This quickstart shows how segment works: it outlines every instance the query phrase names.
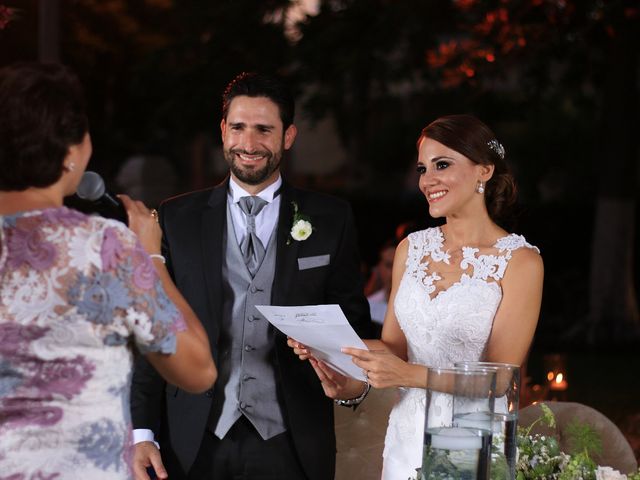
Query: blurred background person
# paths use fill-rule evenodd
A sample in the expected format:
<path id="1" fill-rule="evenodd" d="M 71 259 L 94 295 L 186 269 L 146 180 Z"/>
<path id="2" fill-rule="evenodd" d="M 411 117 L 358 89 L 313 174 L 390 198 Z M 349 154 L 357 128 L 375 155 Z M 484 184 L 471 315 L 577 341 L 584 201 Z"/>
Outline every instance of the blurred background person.
<path id="1" fill-rule="evenodd" d="M 129 397 L 133 354 L 131 346 L 135 345 L 167 380 L 195 393 L 211 387 L 217 375 L 204 329 L 171 281 L 160 253 L 161 232 L 155 211 L 150 211 L 141 203 L 122 196 L 131 230 L 122 223 L 84 214 L 63 206 L 63 197 L 74 193 L 86 168 L 92 149 L 81 86 L 73 73 L 62 65 L 27 63 L 8 66 L 0 71 L 0 294 L 0 472 L 3 478 L 131 479 L 131 427 Z"/>
<path id="2" fill-rule="evenodd" d="M 366 285 L 365 290 L 370 307 L 371 317 L 376 326 L 377 333 L 376 337 L 379 337 L 387 307 L 391 286 L 392 269 L 395 250 L 397 243 L 393 240 L 388 240 L 380 247 L 378 255 L 378 260 L 372 271 L 371 275 Z"/>
<path id="3" fill-rule="evenodd" d="M 166 157 L 158 154 L 144 154 L 140 153 L 128 157 L 119 170 L 115 178 L 116 183 L 120 191 L 143 202 L 149 207 L 157 207 L 162 200 L 178 193 L 177 181 L 178 177 L 176 170 Z"/>

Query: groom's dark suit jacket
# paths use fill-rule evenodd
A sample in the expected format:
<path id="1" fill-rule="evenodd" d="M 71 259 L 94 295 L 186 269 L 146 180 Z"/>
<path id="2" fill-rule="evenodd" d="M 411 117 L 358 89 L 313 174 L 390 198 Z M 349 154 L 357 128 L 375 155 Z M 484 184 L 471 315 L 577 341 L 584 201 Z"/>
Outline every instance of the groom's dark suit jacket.
<path id="1" fill-rule="evenodd" d="M 272 305 L 340 304 L 352 325 L 363 339 L 371 336 L 368 304 L 363 294 L 355 231 L 351 209 L 346 202 L 330 196 L 293 188 L 284 182 L 281 192 L 281 203 L 277 228 L 276 264 L 272 292 Z M 223 299 L 222 278 L 223 235 L 226 228 L 227 181 L 212 189 L 190 193 L 168 200 L 159 208 L 163 235 L 163 253 L 167 259 L 167 265 L 177 286 L 201 320 L 208 334 L 214 358 L 217 362 Z M 172 480 L 182 479 L 193 463 L 202 440 L 215 390 L 198 395 L 189 394 L 165 382 L 141 356 L 134 372 L 131 403 L 134 428 L 148 428 L 154 431 L 161 444 L 161 453 Z M 300 460 L 309 478 L 313 480 L 333 480 L 335 465 L 335 442 L 332 401 L 325 396 L 315 373 L 308 362 L 300 361 L 286 343 L 286 337 L 277 331 L 275 343 L 275 364 L 278 392 L 287 428 L 290 433 Z M 314 229 L 312 235 L 305 241 L 290 240 L 289 236 L 294 212 L 292 202 L 296 202 L 301 213 L 309 217 Z M 327 256 L 329 263 L 309 268 L 300 268 L 298 258 Z M 229 226 L 227 236 L 234 242 L 233 226 Z"/>

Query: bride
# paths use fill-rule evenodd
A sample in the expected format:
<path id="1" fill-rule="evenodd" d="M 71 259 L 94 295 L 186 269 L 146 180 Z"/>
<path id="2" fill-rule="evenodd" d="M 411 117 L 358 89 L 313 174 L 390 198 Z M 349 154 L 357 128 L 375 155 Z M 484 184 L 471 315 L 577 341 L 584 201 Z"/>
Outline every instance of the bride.
<path id="1" fill-rule="evenodd" d="M 455 362 L 478 360 L 522 364 L 528 352 L 538 320 L 542 294 L 543 264 L 537 248 L 527 243 L 524 237 L 505 231 L 498 223 L 516 201 L 516 187 L 505 160 L 505 150 L 488 127 L 475 117 L 468 115 L 452 115 L 439 118 L 423 129 L 418 141 L 418 160 L 419 186 L 429 204 L 429 214 L 435 218 L 446 218 L 444 225 L 410 234 L 396 249 L 391 294 L 380 341 L 367 341 L 369 350 L 344 349 L 365 372 L 371 385 L 376 388 L 400 387 L 400 397 L 390 415 L 385 441 L 382 479 L 404 480 L 415 475 L 415 469 L 421 465 L 427 367 L 452 367 Z M 358 381 L 344 377 L 311 356 L 308 349 L 294 340 L 288 343 L 302 359 L 309 359 L 329 398 L 345 398 L 345 392 L 358 391 Z"/>

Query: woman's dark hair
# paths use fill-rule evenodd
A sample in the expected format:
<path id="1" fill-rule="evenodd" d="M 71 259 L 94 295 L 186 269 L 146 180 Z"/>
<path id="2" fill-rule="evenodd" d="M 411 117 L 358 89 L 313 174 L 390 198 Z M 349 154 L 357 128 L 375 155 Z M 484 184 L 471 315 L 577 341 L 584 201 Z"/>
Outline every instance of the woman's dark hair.
<path id="1" fill-rule="evenodd" d="M 224 92 L 223 97 L 222 114 L 224 119 L 226 120 L 231 102 L 236 96 L 261 97 L 265 97 L 271 100 L 279 107 L 280 117 L 282 121 L 284 131 L 294 122 L 295 106 L 293 96 L 286 84 L 279 77 L 252 72 L 243 72 L 236 77 L 229 83 Z"/>
<path id="2" fill-rule="evenodd" d="M 495 221 L 502 220 L 510 214 L 511 207 L 515 204 L 517 197 L 517 190 L 515 181 L 504 158 L 505 152 L 495 135 L 483 122 L 471 115 L 461 114 L 463 115 L 451 115 L 438 118 L 423 129 L 419 141 L 424 137 L 432 139 L 452 149 L 468 158 L 476 164 L 489 165 L 494 165 L 494 173 L 485 186 L 485 199 L 488 212 L 491 218 Z"/>
<path id="3" fill-rule="evenodd" d="M 19 63 L 0 69 L 0 191 L 21 191 L 30 187 L 45 188 L 59 180 L 63 172 L 63 163 L 71 146 L 80 144 L 88 130 L 88 122 L 82 88 L 77 78 L 67 67 L 57 64 Z"/>

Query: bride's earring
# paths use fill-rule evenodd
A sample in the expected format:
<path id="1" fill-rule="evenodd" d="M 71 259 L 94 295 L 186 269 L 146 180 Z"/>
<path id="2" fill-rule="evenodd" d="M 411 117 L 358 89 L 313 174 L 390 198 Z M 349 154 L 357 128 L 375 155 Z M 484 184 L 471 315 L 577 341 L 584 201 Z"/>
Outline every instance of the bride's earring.
<path id="1" fill-rule="evenodd" d="M 480 194 L 483 194 L 485 190 L 485 185 L 483 181 L 478 181 L 476 188 L 476 192 Z"/>
<path id="2" fill-rule="evenodd" d="M 75 163 L 70 161 L 68 165 L 64 165 L 63 169 L 67 172 L 73 172 L 75 169 Z"/>

